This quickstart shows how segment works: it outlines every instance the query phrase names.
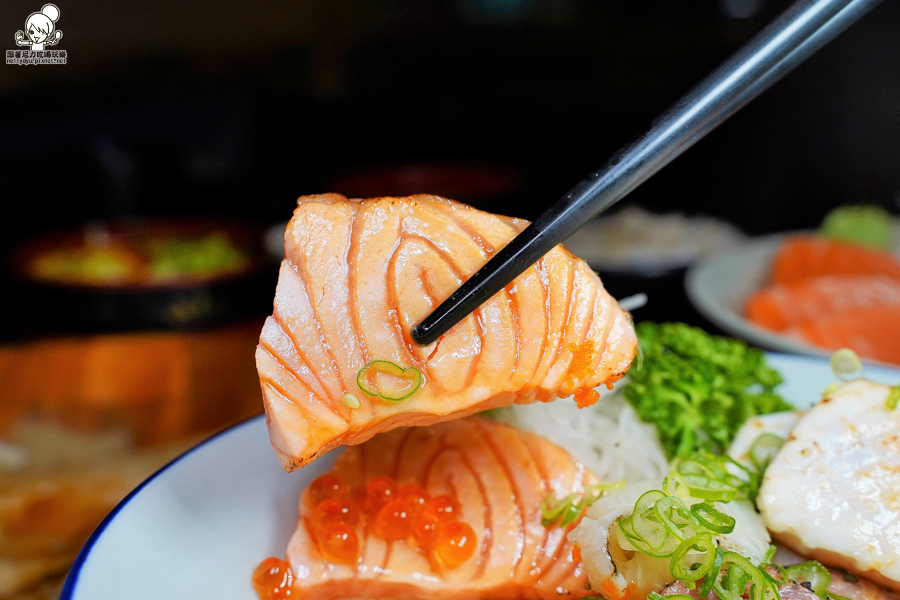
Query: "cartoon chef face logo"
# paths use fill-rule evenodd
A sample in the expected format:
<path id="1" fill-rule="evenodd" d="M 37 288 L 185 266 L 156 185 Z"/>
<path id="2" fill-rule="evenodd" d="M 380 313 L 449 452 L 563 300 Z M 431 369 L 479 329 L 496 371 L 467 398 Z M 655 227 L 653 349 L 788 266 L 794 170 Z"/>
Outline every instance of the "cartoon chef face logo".
<path id="1" fill-rule="evenodd" d="M 63 33 L 55 29 L 55 22 L 59 19 L 60 13 L 58 7 L 53 4 L 45 4 L 40 11 L 32 14 L 26 20 L 24 32 L 20 30 L 16 32 L 15 37 L 18 46 L 30 46 L 32 51 L 43 51 L 45 47 L 57 44 L 61 40 Z"/>

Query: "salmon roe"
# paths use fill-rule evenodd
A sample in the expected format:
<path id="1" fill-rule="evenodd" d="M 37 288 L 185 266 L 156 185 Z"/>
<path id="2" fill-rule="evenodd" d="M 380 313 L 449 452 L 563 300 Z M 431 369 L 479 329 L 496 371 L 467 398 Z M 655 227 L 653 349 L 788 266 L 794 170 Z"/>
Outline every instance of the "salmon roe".
<path id="1" fill-rule="evenodd" d="M 440 523 L 447 523 L 456 520 L 459 515 L 460 507 L 458 501 L 454 498 L 448 495 L 442 495 L 430 499 L 426 504 L 423 512 L 429 515 L 433 515 Z"/>
<path id="2" fill-rule="evenodd" d="M 462 564 L 474 554 L 477 541 L 473 529 L 467 524 L 459 521 L 460 505 L 457 499 L 449 495 L 431 497 L 425 489 L 416 483 L 408 483 L 400 487 L 391 476 L 374 476 L 362 489 L 352 489 L 335 474 L 327 474 L 316 479 L 309 488 L 307 497 L 312 509 L 305 520 L 307 529 L 323 557 L 331 563 L 354 564 L 359 560 L 360 542 L 360 524 L 363 530 L 389 541 L 410 540 L 437 563 L 447 568 L 453 568 Z M 275 589 L 282 581 L 275 581 L 280 574 L 287 579 L 287 595 L 294 575 L 283 576 L 285 566 L 270 562 L 278 559 L 267 559 L 257 570 L 253 580 L 258 589 Z M 264 565 L 274 570 L 263 578 Z M 284 596 L 262 596 L 263 600 Z M 265 585 L 257 586 L 256 581 L 262 581 Z"/>
<path id="3" fill-rule="evenodd" d="M 424 513 L 416 518 L 412 524 L 412 536 L 418 546 L 422 548 L 429 549 L 434 545 L 443 526 L 442 522 L 432 514 Z"/>
<path id="4" fill-rule="evenodd" d="M 405 500 L 409 502 L 413 515 L 416 516 L 421 513 L 429 499 L 429 495 L 425 489 L 415 484 L 408 484 L 403 486 L 398 490 L 397 494 L 398 500 Z"/>
<path id="5" fill-rule="evenodd" d="M 335 523 L 323 528 L 318 540 L 320 552 L 328 561 L 333 563 L 356 564 L 359 553 L 359 539 L 355 529 L 346 523 Z"/>
<path id="6" fill-rule="evenodd" d="M 374 528 L 375 533 L 381 537 L 389 541 L 393 541 L 403 539 L 407 537 L 411 534 L 411 530 L 413 517 L 413 503 L 408 499 L 402 499 L 398 498 L 384 506 L 378 513 L 375 519 Z"/>
<path id="7" fill-rule="evenodd" d="M 468 524 L 457 521 L 453 521 L 444 525 L 434 546 L 435 555 L 444 565 L 451 568 L 459 566 L 467 560 L 474 554 L 476 542 L 474 530 Z"/>
<path id="8" fill-rule="evenodd" d="M 310 499 L 313 505 L 316 506 L 323 501 L 331 498 L 349 496 L 349 489 L 341 479 L 332 474 L 327 474 L 319 477 L 313 481 L 309 488 Z"/>
<path id="9" fill-rule="evenodd" d="M 600 397 L 599 392 L 592 388 L 583 388 L 576 391 L 574 395 L 574 399 L 578 408 L 584 408 L 593 405 Z"/>
<path id="10" fill-rule="evenodd" d="M 384 506 L 395 499 L 397 491 L 396 481 L 392 478 L 387 476 L 376 476 L 369 481 L 366 487 L 366 512 L 376 513 Z"/>
<path id="11" fill-rule="evenodd" d="M 254 572 L 252 581 L 255 589 L 261 600 L 283 600 L 291 597 L 293 578 L 293 574 L 287 562 L 274 557 L 269 557 L 261 562 Z"/>
<path id="12" fill-rule="evenodd" d="M 359 510 L 354 502 L 348 498 L 329 498 L 319 503 L 313 512 L 313 521 L 316 526 L 323 528 L 338 523 L 343 523 L 354 528 L 359 522 Z"/>

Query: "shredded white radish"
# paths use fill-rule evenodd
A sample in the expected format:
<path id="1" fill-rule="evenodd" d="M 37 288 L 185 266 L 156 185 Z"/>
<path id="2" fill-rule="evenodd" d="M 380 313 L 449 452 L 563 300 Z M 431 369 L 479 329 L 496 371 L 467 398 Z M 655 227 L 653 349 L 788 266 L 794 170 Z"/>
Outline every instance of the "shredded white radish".
<path id="1" fill-rule="evenodd" d="M 592 406 L 580 410 L 571 399 L 563 399 L 548 403 L 535 403 L 527 405 L 516 405 L 494 411 L 496 419 L 542 436 L 567 450 L 603 481 L 610 482 L 624 480 L 629 483 L 651 482 L 655 487 L 668 472 L 668 463 L 653 426 L 640 421 L 634 410 L 627 404 L 618 388 L 612 395 L 604 388 L 596 388 L 603 394 L 598 402 Z"/>

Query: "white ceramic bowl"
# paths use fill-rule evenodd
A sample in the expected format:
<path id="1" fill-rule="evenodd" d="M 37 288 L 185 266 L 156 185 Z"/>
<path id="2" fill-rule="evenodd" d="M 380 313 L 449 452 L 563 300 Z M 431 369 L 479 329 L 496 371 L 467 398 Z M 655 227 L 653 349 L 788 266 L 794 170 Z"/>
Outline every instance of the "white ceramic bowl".
<path id="1" fill-rule="evenodd" d="M 220 433 L 181 456 L 148 479 L 117 506 L 91 536 L 72 567 L 61 596 L 62 600 L 196 600 L 201 598 L 257 600 L 251 584 L 251 575 L 258 562 L 269 556 L 283 556 L 297 517 L 297 501 L 301 490 L 330 467 L 336 453 L 324 456 L 310 465 L 287 475 L 281 468 L 269 444 L 264 418 L 260 416 Z M 834 378 L 825 359 L 773 353 L 769 362 L 786 377 L 780 392 L 790 402 L 800 407 L 812 405 Z M 865 373 L 869 379 L 893 385 L 900 383 L 900 370 L 867 365 Z"/>

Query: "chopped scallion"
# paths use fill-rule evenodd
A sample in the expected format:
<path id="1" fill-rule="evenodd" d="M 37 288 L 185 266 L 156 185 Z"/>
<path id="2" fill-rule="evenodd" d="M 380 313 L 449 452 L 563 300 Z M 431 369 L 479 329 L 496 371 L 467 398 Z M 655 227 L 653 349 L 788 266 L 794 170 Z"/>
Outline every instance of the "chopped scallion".
<path id="1" fill-rule="evenodd" d="M 367 394 L 374 397 L 379 397 L 390 402 L 399 402 L 408 398 L 418 390 L 423 385 L 423 377 L 421 371 L 413 366 L 405 368 L 392 362 L 383 360 L 376 360 L 366 364 L 357 374 L 357 384 L 360 389 Z M 392 378 L 398 384 L 389 389 L 383 389 L 378 380 L 379 373 Z"/>

